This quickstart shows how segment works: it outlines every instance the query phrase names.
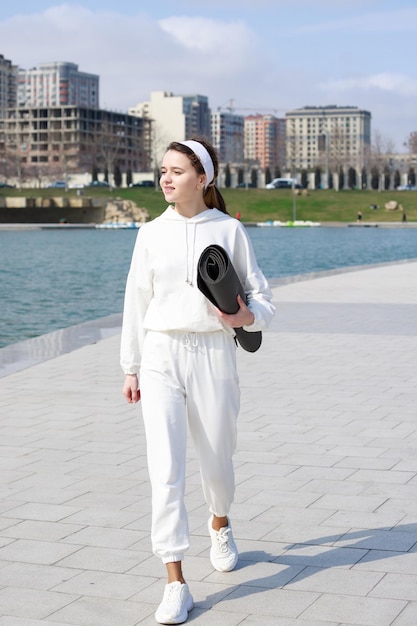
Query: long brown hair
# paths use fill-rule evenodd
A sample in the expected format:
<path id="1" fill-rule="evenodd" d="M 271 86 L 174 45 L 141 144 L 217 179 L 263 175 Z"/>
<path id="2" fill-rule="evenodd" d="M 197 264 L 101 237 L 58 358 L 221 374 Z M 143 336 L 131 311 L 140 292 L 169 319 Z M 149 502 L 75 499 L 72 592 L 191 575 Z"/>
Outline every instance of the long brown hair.
<path id="1" fill-rule="evenodd" d="M 214 176 L 212 181 L 204 191 L 203 196 L 204 202 L 209 209 L 216 208 L 222 212 L 228 214 L 225 201 L 215 183 L 216 179 L 217 179 L 219 166 L 216 152 L 213 146 L 206 140 L 198 137 L 191 137 L 191 139 L 198 142 L 204 146 L 208 152 L 212 160 L 214 168 Z M 198 174 L 206 174 L 199 158 L 190 147 L 178 142 L 171 142 L 166 150 L 174 150 L 186 155 L 189 159 L 191 163 L 196 170 Z"/>

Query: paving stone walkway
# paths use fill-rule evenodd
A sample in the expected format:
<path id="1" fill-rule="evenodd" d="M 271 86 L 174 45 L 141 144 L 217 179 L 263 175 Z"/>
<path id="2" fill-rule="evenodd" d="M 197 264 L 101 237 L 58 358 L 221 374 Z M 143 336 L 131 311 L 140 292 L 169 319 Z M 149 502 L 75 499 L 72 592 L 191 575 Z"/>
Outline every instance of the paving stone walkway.
<path id="1" fill-rule="evenodd" d="M 258 354 L 239 353 L 242 399 L 236 467 L 237 491 L 231 517 L 241 557 L 237 569 L 227 575 L 212 571 L 206 525 L 208 516 L 201 492 L 198 465 L 190 443 L 187 471 L 187 498 L 192 544 L 184 569 L 196 603 L 187 623 L 205 626 L 415 626 L 417 622 L 417 260 L 320 277 L 273 287 L 278 312 Z M 126 404 L 121 394 L 122 376 L 118 363 L 119 332 L 0 378 L 0 626 L 150 626 L 164 587 L 164 568 L 151 552 L 149 540 L 150 498 L 140 408 Z"/>

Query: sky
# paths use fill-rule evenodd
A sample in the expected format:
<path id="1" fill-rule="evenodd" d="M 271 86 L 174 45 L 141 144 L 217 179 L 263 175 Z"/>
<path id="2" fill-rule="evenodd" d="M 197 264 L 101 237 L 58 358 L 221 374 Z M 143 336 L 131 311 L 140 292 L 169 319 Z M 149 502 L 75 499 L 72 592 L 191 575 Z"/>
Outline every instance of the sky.
<path id="1" fill-rule="evenodd" d="M 384 148 L 405 152 L 409 134 L 417 129 L 417 0 L 248 0 L 108 0 L 68 2 L 41 0 L 15 0 L 2 4 L 0 11 L 0 54 L 25 70 L 50 61 L 66 61 L 78 64 L 79 70 L 100 75 L 100 107 L 123 112 L 140 102 L 148 101 L 152 91 L 165 91 L 180 95 L 198 94 L 207 96 L 212 110 L 232 110 L 238 114 L 271 113 L 284 118 L 287 111 L 307 106 L 348 105 L 371 111 L 373 140 L 382 143 Z"/>

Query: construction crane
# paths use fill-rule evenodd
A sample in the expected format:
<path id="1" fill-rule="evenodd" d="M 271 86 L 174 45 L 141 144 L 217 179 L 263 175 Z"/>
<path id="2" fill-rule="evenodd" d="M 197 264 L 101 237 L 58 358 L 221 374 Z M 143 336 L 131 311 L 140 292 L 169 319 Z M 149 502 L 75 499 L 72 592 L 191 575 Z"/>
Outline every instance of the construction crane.
<path id="1" fill-rule="evenodd" d="M 234 103 L 234 99 L 230 99 L 228 106 L 222 106 L 218 107 L 218 110 L 227 109 L 231 114 L 238 110 L 239 111 L 248 111 L 267 112 L 275 114 L 279 112 L 285 112 L 288 110 L 279 108 L 267 107 L 259 107 L 255 106 L 251 107 L 235 107 Z"/>

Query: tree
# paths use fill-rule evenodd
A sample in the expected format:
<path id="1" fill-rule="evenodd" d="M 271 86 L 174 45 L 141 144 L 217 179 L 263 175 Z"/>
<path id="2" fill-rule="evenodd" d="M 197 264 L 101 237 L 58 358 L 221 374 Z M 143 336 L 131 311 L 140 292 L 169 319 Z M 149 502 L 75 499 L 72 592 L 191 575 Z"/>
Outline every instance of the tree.
<path id="1" fill-rule="evenodd" d="M 265 184 L 266 184 L 270 183 L 272 179 L 271 175 L 271 171 L 269 167 L 266 167 L 265 172 Z"/>
<path id="2" fill-rule="evenodd" d="M 251 171 L 251 183 L 256 187 L 257 187 L 258 177 L 258 172 L 257 168 L 252 168 Z"/>
<path id="3" fill-rule="evenodd" d="M 132 171 L 130 167 L 127 169 L 126 176 L 126 184 L 128 188 L 132 182 Z"/>
<path id="4" fill-rule="evenodd" d="M 357 183 L 356 182 L 356 170 L 352 167 L 350 167 L 348 171 L 348 185 L 351 190 L 355 189 Z"/>
<path id="5" fill-rule="evenodd" d="M 374 165 L 371 169 L 371 188 L 374 190 L 378 190 L 379 188 L 380 177 L 379 168 L 375 166 Z"/>
<path id="6" fill-rule="evenodd" d="M 319 164 L 323 169 L 323 171 L 340 172 L 340 168 L 347 168 L 351 156 L 347 147 L 348 141 L 348 135 L 344 126 L 336 124 L 331 129 L 324 137 L 321 143 L 321 147 Z M 339 189 L 343 188 L 339 183 Z"/>
<path id="7" fill-rule="evenodd" d="M 362 189 L 366 189 L 367 187 L 368 174 L 366 168 L 364 167 L 363 166 L 361 174 L 362 182 Z"/>
<path id="8" fill-rule="evenodd" d="M 401 177 L 400 172 L 397 168 L 394 173 L 394 188 L 396 189 L 401 183 Z"/>
<path id="9" fill-rule="evenodd" d="M 301 173 L 301 185 L 303 189 L 307 189 L 308 185 L 308 177 L 307 172 L 304 168 Z"/>
<path id="10" fill-rule="evenodd" d="M 320 189 L 321 187 L 321 168 L 319 167 L 318 166 L 315 170 L 314 177 L 314 181 L 315 189 Z"/>
<path id="11" fill-rule="evenodd" d="M 13 146 L 4 146 L 0 155 L 0 161 L 3 165 L 3 174 L 7 180 L 8 177 L 17 178 L 18 184 L 18 188 L 21 189 L 23 182 L 31 176 L 33 172 L 29 171 L 31 167 L 29 162 L 28 147 L 26 144 L 18 145 L 13 143 Z"/>
<path id="12" fill-rule="evenodd" d="M 151 125 L 151 130 L 149 140 L 149 150 L 151 154 L 151 169 L 155 171 L 159 166 L 161 162 L 167 148 L 171 140 L 161 125 L 156 123 L 155 120 L 152 120 Z M 156 179 L 159 180 L 159 177 Z"/>
<path id="13" fill-rule="evenodd" d="M 114 183 L 117 188 L 121 187 L 122 181 L 122 174 L 119 165 L 116 164 L 114 168 L 113 176 L 114 178 Z"/>
<path id="14" fill-rule="evenodd" d="M 277 165 L 274 170 L 274 178 L 281 178 L 281 171 L 279 166 Z"/>
<path id="15" fill-rule="evenodd" d="M 225 167 L 224 174 L 225 172 L 225 186 L 226 188 L 230 188 L 231 186 L 231 173 L 229 163 L 227 163 Z"/>
<path id="16" fill-rule="evenodd" d="M 90 149 L 94 155 L 94 164 L 97 164 L 104 172 L 104 180 L 109 182 L 109 172 L 113 172 L 118 161 L 126 140 L 125 133 L 125 128 L 121 120 L 108 118 L 103 115 L 97 120 L 94 135 L 91 139 L 92 144 Z"/>
<path id="17" fill-rule="evenodd" d="M 244 172 L 242 168 L 239 168 L 238 171 L 238 184 L 240 184 L 244 182 Z"/>
<path id="18" fill-rule="evenodd" d="M 342 166 L 340 166 L 339 169 L 339 190 L 343 190 L 344 189 L 345 181 L 345 176 L 344 171 Z"/>
<path id="19" fill-rule="evenodd" d="M 95 182 L 98 180 L 98 175 L 99 171 L 97 166 L 95 164 L 92 169 L 92 181 Z"/>
<path id="20" fill-rule="evenodd" d="M 392 141 L 382 136 L 380 132 L 376 130 L 373 136 L 373 140 L 371 148 L 370 162 L 371 166 L 371 172 L 374 170 L 373 176 L 375 176 L 376 170 L 378 170 L 378 175 L 384 174 L 387 167 L 389 173 L 391 169 L 392 155 L 394 151 L 394 146 Z M 378 185 L 376 187 L 372 186 L 377 183 L 375 181 L 370 185 L 374 189 L 379 189 L 381 181 L 378 181 Z M 384 178 L 383 186 L 385 187 L 386 182 Z"/>
<path id="21" fill-rule="evenodd" d="M 412 166 L 409 170 L 408 175 L 408 184 L 414 186 L 416 185 L 416 175 L 415 171 L 413 167 Z"/>
<path id="22" fill-rule="evenodd" d="M 390 169 L 388 165 L 385 165 L 384 168 L 384 190 L 389 190 L 390 186 Z"/>

